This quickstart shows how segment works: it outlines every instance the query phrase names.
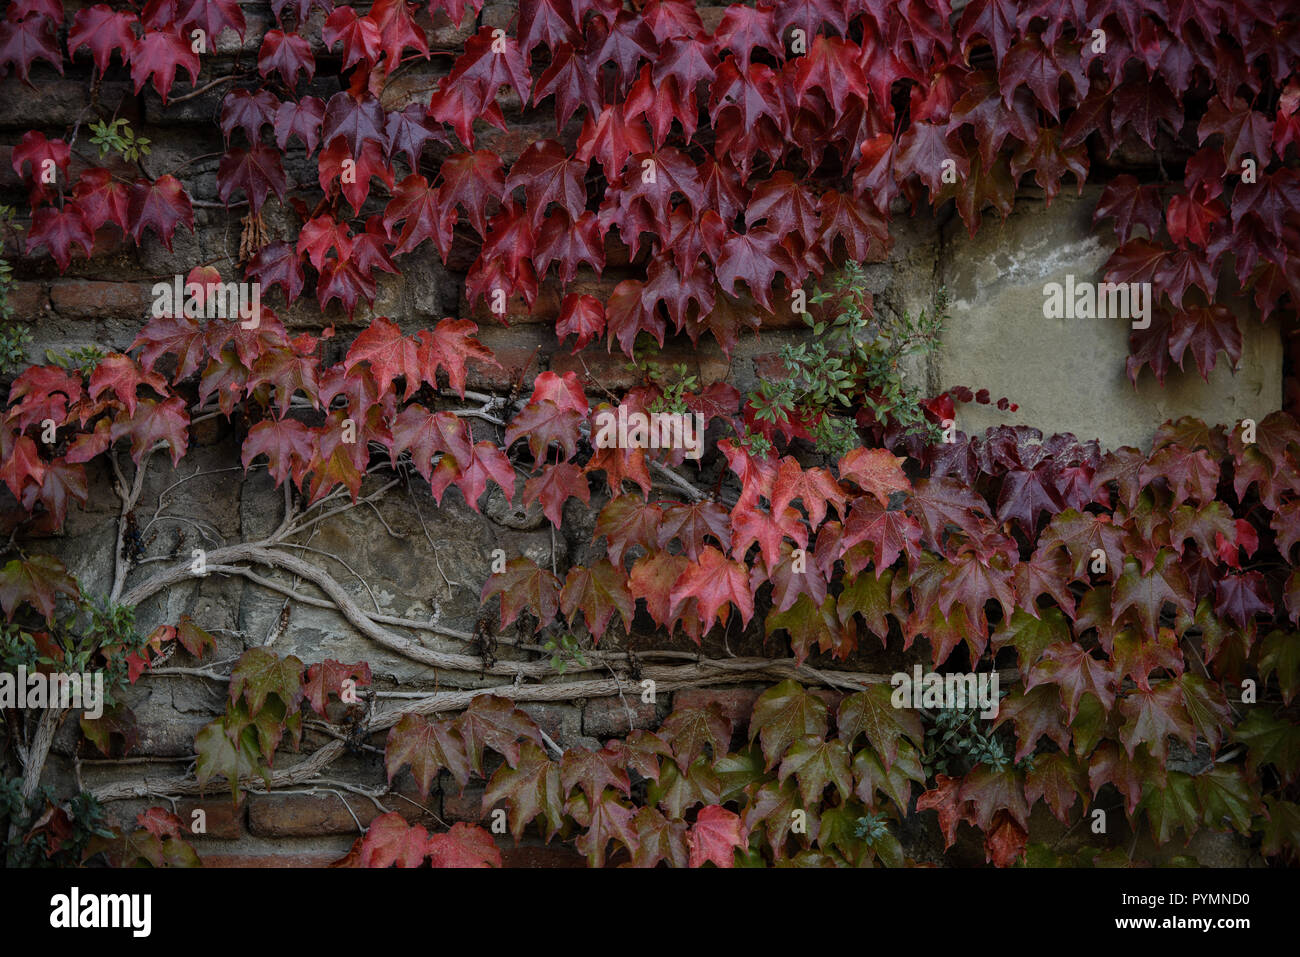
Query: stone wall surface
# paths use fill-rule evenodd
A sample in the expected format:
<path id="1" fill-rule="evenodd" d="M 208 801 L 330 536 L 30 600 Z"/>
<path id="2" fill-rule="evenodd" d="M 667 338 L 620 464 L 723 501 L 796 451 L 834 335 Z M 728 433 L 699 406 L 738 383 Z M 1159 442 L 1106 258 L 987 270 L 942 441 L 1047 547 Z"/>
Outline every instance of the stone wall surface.
<path id="1" fill-rule="evenodd" d="M 1102 440 L 1104 446 L 1148 446 L 1160 422 L 1187 414 L 1222 423 L 1262 417 L 1283 404 L 1283 344 L 1279 331 L 1243 313 L 1244 356 L 1234 376 L 1224 359 L 1205 383 L 1192 368 L 1173 370 L 1162 388 L 1145 372 L 1135 389 L 1126 376 L 1127 331 L 1122 320 L 1044 319 L 1043 285 L 1067 275 L 1096 280 L 1111 248 L 1111 230 L 1089 223 L 1099 186 L 1090 184 L 1079 198 L 1068 187 L 1050 206 L 1027 190 L 1005 224 L 990 220 L 973 240 L 959 221 L 899 215 L 890 257 L 867 268 L 878 310 L 917 313 L 945 286 L 951 296 L 950 318 L 939 355 L 908 370 L 909 378 L 934 390 L 961 384 L 1007 397 L 1020 407 L 1012 414 L 973 404 L 960 407 L 957 425 L 968 434 L 1005 421 Z M 563 569 L 590 548 L 592 515 L 607 498 L 594 493 L 589 512 L 570 505 L 564 532 L 554 533 L 538 512 L 509 508 L 499 495 L 476 514 L 455 491 L 435 505 L 424 482 L 396 487 L 374 503 L 319 523 L 307 544 L 358 604 L 377 614 L 429 625 L 409 631 L 423 647 L 450 653 L 472 653 L 473 645 L 444 632 L 473 633 L 482 613 L 479 598 L 495 548 Z M 105 79 L 96 95 L 155 143 L 144 167 L 154 175 L 188 162 L 184 181 L 197 202 L 194 233 L 179 229 L 169 251 L 150 234 L 138 250 L 101 234 L 93 260 L 79 259 L 61 276 L 47 257 L 30 257 L 7 245 L 19 281 L 9 301 L 34 335 L 31 358 L 85 346 L 124 351 L 145 319 L 153 283 L 235 252 L 239 218 L 219 208 L 215 175 L 222 141 L 213 119 L 220 110 L 221 91 L 165 107 L 150 88 L 135 97 L 126 82 Z M 381 736 L 338 763 L 320 789 L 249 795 L 236 805 L 221 790 L 175 804 L 184 821 L 196 806 L 207 812 L 207 833 L 195 843 L 205 860 L 233 865 L 322 864 L 341 855 L 381 805 L 424 823 L 480 819 L 482 782 L 460 789 L 445 774 L 424 797 L 404 771 L 380 803 L 345 787 L 373 788 L 385 781 Z M 475 318 L 502 368 L 470 367 L 469 388 L 503 391 L 548 369 L 581 373 L 593 396 L 633 384 L 624 357 L 592 347 L 576 358 L 554 339 L 559 287 L 544 286 L 531 315 L 512 300 L 505 326 L 466 301 L 463 286 L 472 251 L 444 262 L 423 250 L 401 260 L 401 276 L 381 276 L 378 300 L 350 316 L 303 299 L 280 314 L 292 331 L 336 328 L 335 357 L 374 315 L 388 315 L 409 333 L 445 316 Z M 189 613 L 220 640 L 213 667 L 220 672 L 248 646 L 265 643 L 305 661 L 368 661 L 383 693 L 492 687 L 501 677 L 444 673 L 377 645 L 331 609 L 300 603 L 240 577 L 214 574 L 150 597 L 136 612 L 142 631 Z M 238 471 L 238 427 L 217 419 L 196 430 L 192 450 L 175 471 L 156 455 L 148 475 L 140 518 L 152 563 L 134 569 L 127 588 L 170 563 L 187 563 L 190 547 L 254 540 L 279 524 L 285 501 L 264 473 Z M 98 761 L 78 753 L 74 725 L 63 727 L 46 774 L 49 784 L 162 779 L 192 765 L 194 733 L 223 711 L 225 684 L 196 674 L 145 678 L 126 693 L 144 731 L 130 763 Z M 524 706 L 558 744 L 595 746 L 634 727 L 655 727 L 672 706 L 717 701 L 743 732 L 758 686 L 684 690 L 646 706 L 633 695 Z M 27 129 L 44 128 L 54 136 L 84 118 L 86 75 L 61 77 L 42 63 L 21 95 L 12 77 L 0 87 L 0 191 L 12 201 L 22 195 L 9 161 L 13 146 Z M 111 588 L 117 507 L 107 466 L 96 465 L 88 510 L 72 510 L 65 534 L 49 543 L 93 595 Z M 783 321 L 741 341 L 730 357 L 708 342 L 668 341 L 662 358 L 688 364 L 704 383 L 726 379 L 744 392 L 757 387 L 755 360 L 801 338 L 803 329 Z M 532 842 L 507 852 L 507 863 L 568 867 L 581 861 L 573 852 Z M 251 28 L 242 45 L 226 33 L 220 55 L 254 54 L 268 19 L 263 4 L 244 4 Z M 615 249 L 605 275 L 585 274 L 569 289 L 605 297 L 628 268 Z M 486 131 L 480 145 L 512 159 L 528 144 L 527 125 L 513 122 L 511 134 Z M 410 96 L 446 70 L 445 56 L 411 69 L 389 95 Z M 434 50 L 456 49 L 470 31 L 441 21 L 426 24 Z M 1202 833 L 1203 853 L 1225 863 L 1245 860 L 1240 845 Z M 291 239 L 294 220 L 271 199 L 264 214 L 274 236 Z M 894 649 L 853 659 L 862 670 L 892 670 L 905 659 Z M 309 728 L 300 753 L 278 752 L 277 767 L 290 767 L 330 738 Z M 262 571 L 266 578 L 314 599 L 320 592 L 286 572 Z M 285 162 L 290 178 L 305 183 L 315 175 L 298 148 Z M 764 652 L 762 635 L 752 630 L 729 644 L 735 654 Z M 159 797 L 113 803 L 113 816 L 125 821 Z M 507 23 L 514 6 L 488 2 L 483 23 Z M 912 849 L 937 859 L 934 836 L 916 835 Z M 611 637 L 610 647 L 645 647 L 635 635 Z M 502 644 L 499 658 L 526 658 L 524 651 Z M 656 646 L 694 652 L 691 642 L 680 639 Z M 388 478 L 371 475 L 362 492 L 369 495 Z M 721 8 L 703 8 L 707 27 L 721 17 Z M 1035 826 L 1049 833 L 1056 822 L 1035 818 Z M 980 864 L 983 853 L 973 844 L 965 853 Z M 172 665 L 198 667 L 181 652 Z"/>

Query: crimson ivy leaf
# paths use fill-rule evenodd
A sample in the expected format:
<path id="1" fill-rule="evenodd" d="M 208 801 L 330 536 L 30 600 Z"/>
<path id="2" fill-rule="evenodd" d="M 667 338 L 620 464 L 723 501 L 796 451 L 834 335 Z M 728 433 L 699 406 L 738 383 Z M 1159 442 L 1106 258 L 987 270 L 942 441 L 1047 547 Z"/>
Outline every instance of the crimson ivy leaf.
<path id="1" fill-rule="evenodd" d="M 390 785 L 395 775 L 408 763 L 421 794 L 427 798 L 433 780 L 440 770 L 448 770 L 462 789 L 468 783 L 470 764 L 464 745 L 453 720 L 431 720 L 424 715 L 406 714 L 389 730 L 385 750 L 385 765 Z"/>

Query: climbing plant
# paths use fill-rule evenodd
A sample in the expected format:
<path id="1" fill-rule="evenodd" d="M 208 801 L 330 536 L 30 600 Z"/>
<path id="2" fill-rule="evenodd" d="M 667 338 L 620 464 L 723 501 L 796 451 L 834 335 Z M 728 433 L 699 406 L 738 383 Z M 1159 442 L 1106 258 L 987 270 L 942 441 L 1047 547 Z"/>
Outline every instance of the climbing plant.
<path id="1" fill-rule="evenodd" d="M 973 2 L 955 13 L 944 0 L 732 4 L 710 28 L 683 0 L 526 0 L 506 29 L 487 23 L 476 0 L 275 1 L 256 58 L 210 76 L 220 35 L 250 30 L 235 0 L 93 4 L 66 16 L 60 0 L 16 0 L 0 24 L 4 96 L 18 96 L 37 64 L 87 71 L 94 119 L 67 130 L 30 130 L 11 152 L 26 193 L 26 232 L 6 257 L 47 255 L 62 273 L 103 237 L 167 246 L 196 219 L 183 171 L 147 173 L 150 145 L 96 98 L 106 75 L 128 76 L 135 94 L 170 101 L 220 88 L 218 196 L 242 221 L 238 260 L 193 264 L 191 298 L 154 313 L 127 350 L 25 368 L 12 381 L 0 436 L 8 557 L 0 572 L 0 606 L 33 648 L 81 591 L 62 563 L 33 549 L 89 496 L 88 468 L 111 468 L 122 506 L 108 609 L 132 606 L 185 578 L 186 558 L 150 578 L 133 516 L 154 453 L 181 462 L 197 423 L 222 418 L 239 430 L 243 469 L 265 469 L 285 495 L 283 525 L 265 540 L 209 549 L 195 561 L 238 575 L 269 565 L 308 580 L 367 638 L 427 664 L 513 678 L 500 693 L 521 701 L 562 672 L 575 695 L 611 691 L 592 671 L 634 669 L 664 690 L 742 675 L 735 664 L 649 665 L 598 650 L 612 628 L 703 638 L 713 629 L 760 627 L 783 657 L 746 665 L 745 678 L 770 680 L 742 734 L 718 709 L 686 709 L 603 750 L 555 749 L 507 698 L 435 691 L 412 710 L 375 708 L 365 663 L 305 663 L 254 646 L 231 667 L 226 713 L 198 734 L 195 771 L 161 785 L 170 794 L 298 784 L 368 736 L 385 732 L 388 776 L 485 778 L 484 823 L 430 833 L 393 815 L 377 818 L 346 860 L 363 864 L 499 864 L 491 812 L 501 805 L 511 833 L 568 839 L 595 864 L 906 863 L 896 820 L 934 811 L 947 845 L 972 826 L 994 864 L 1056 862 L 1059 849 L 1029 846 L 1029 810 L 1040 801 L 1066 825 L 1103 805 L 1160 844 L 1207 829 L 1238 831 L 1273 861 L 1295 860 L 1297 741 L 1299 427 L 1287 414 L 1212 427 L 1186 418 L 1162 425 L 1148 454 L 1008 426 L 970 437 L 954 428 L 956 405 L 991 398 L 966 388 L 926 397 L 900 387 L 894 349 L 934 333 L 877 317 L 871 297 L 834 285 L 841 268 L 888 257 L 892 224 L 910 209 L 957 215 L 972 234 L 1031 186 L 1050 204 L 1066 182 L 1105 181 L 1093 218 L 1116 241 L 1104 278 L 1154 288 L 1152 321 L 1132 331 L 1128 376 L 1164 379 L 1190 355 L 1202 377 L 1243 352 L 1237 296 L 1259 320 L 1293 323 L 1300 294 L 1300 18 L 1286 0 Z M 559 523 L 569 498 L 600 505 L 593 538 L 605 555 L 561 570 L 513 555 L 481 590 L 503 633 L 521 619 L 553 641 L 535 662 L 496 661 L 474 634 L 461 655 L 429 651 L 409 636 L 419 623 L 376 620 L 324 571 L 281 546 L 329 508 L 370 500 L 382 473 L 409 470 L 476 510 L 490 484 Z M 743 336 L 792 312 L 863 347 L 835 362 L 813 342 L 783 357 L 807 378 L 798 397 L 656 376 L 602 403 L 700 413 L 724 464 L 711 488 L 692 476 L 680 449 L 594 448 L 590 381 L 546 370 L 510 397 L 467 392 L 468 370 L 497 364 L 469 317 L 448 317 L 413 333 L 372 312 L 382 272 L 471 248 L 467 297 L 501 319 L 529 312 L 548 281 L 563 292 L 555 334 L 578 352 L 604 344 L 636 359 L 671 335 L 713 340 L 730 356 Z M 58 713 L 21 749 L 22 783 L 10 799 L 11 843 L 135 863 L 193 863 L 179 820 L 161 808 L 111 839 L 100 834 L 96 802 L 146 795 L 108 786 L 77 804 L 33 804 Z M 1012 688 L 994 725 L 892 708 L 878 677 L 836 668 L 858 648 L 916 648 L 937 667 L 1006 671 Z M 476 27 L 433 90 L 399 92 L 404 71 L 429 58 L 429 16 Z M 555 106 L 554 136 L 534 137 L 512 163 L 475 142 L 489 124 L 507 131 L 510 104 Z M 305 297 L 370 321 L 342 353 L 323 334 L 291 333 L 279 315 Z M 205 297 L 230 276 L 257 283 L 265 298 L 251 316 L 211 316 Z M 195 653 L 194 622 L 157 631 L 126 677 L 135 682 L 176 643 Z M 335 738 L 292 769 L 273 765 L 311 720 L 335 728 Z M 570 286 L 616 260 L 644 271 L 600 299 Z M 580 629 L 596 647 L 571 658 L 562 638 Z M 1141 175 L 1107 169 L 1118 154 L 1142 156 Z M 109 752 L 113 729 L 88 728 L 89 740 Z M 820 683 L 844 693 L 830 703 L 807 689 Z"/>

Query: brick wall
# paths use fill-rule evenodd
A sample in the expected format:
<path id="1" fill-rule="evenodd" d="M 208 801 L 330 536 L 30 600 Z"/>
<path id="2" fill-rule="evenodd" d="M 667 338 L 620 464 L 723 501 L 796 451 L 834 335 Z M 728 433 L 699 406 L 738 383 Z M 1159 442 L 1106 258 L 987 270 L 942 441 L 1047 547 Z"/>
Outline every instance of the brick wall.
<path id="1" fill-rule="evenodd" d="M 1189 413 L 1224 422 L 1265 414 L 1282 403 L 1282 345 L 1278 330 L 1250 321 L 1243 367 L 1234 379 L 1222 365 L 1205 384 L 1192 372 L 1171 375 L 1171 385 L 1134 392 L 1123 377 L 1127 331 L 1117 326 L 1046 327 L 1034 303 L 1051 271 L 1019 267 L 1039 259 L 1044 243 L 1074 252 L 1053 268 L 1096 273 L 1109 251 L 1086 222 L 1096 195 L 1091 184 L 1081 200 L 1066 193 L 1047 211 L 1039 195 L 1027 190 L 1006 226 L 989 225 L 971 242 L 960 223 L 900 216 L 890 257 L 868 270 L 879 308 L 916 311 L 945 283 L 954 291 L 953 321 L 941 356 L 910 373 L 939 388 L 964 383 L 1019 402 L 1019 420 L 1103 439 L 1108 444 L 1145 444 L 1161 421 Z M 240 234 L 239 210 L 222 210 L 214 178 L 223 142 L 216 122 L 224 87 L 164 107 L 150 86 L 137 96 L 118 67 L 91 89 L 88 61 L 80 60 L 63 76 L 38 63 L 29 89 L 11 77 L 0 82 L 0 195 L 21 208 L 24 195 L 10 162 L 12 147 L 29 128 L 60 136 L 80 130 L 70 175 L 75 177 L 93 152 L 84 125 L 96 116 L 120 115 L 154 145 L 142 165 L 153 176 L 177 168 L 196 203 L 194 233 L 179 230 L 169 251 L 150 233 L 138 249 L 101 230 L 92 260 L 77 258 L 62 276 L 46 256 L 27 257 L 12 240 L 4 247 L 19 280 L 10 298 L 16 320 L 31 326 L 31 357 L 92 344 L 109 351 L 127 349 L 149 308 L 151 284 L 212 261 L 229 279 Z M 372 588 L 381 611 L 399 617 L 433 617 L 444 627 L 472 631 L 493 547 L 563 564 L 590 541 L 590 512 L 558 536 L 538 519 L 521 521 L 498 501 L 479 516 L 452 495 L 439 507 L 418 487 L 320 525 L 314 546 L 341 555 Z M 482 783 L 460 790 L 444 776 L 426 799 L 404 771 L 378 802 L 347 788 L 373 789 L 384 781 L 380 735 L 367 751 L 344 758 L 313 793 L 252 794 L 235 806 L 221 791 L 175 805 L 183 821 L 201 807 L 208 827 L 195 844 L 208 861 L 229 864 L 323 864 L 340 855 L 381 806 L 425 824 L 480 819 Z M 339 351 L 375 315 L 388 315 L 410 332 L 445 316 L 473 318 L 502 366 L 472 369 L 470 388 L 501 391 L 546 369 L 579 372 L 593 394 L 633 384 L 623 356 L 592 348 L 576 358 L 556 342 L 553 330 L 561 293 L 553 281 L 544 282 L 532 311 L 512 298 L 504 324 L 465 299 L 463 279 L 476 250 L 462 241 L 444 266 L 427 248 L 403 259 L 401 276 L 380 276 L 378 301 L 352 315 L 305 300 L 279 312 L 292 332 L 336 327 Z M 145 730 L 130 763 L 97 761 L 77 745 L 72 724 L 58 738 L 46 781 L 60 789 L 181 772 L 192 762 L 194 733 L 222 711 L 224 686 L 200 677 L 145 678 L 126 696 Z M 198 430 L 179 477 L 203 471 L 172 496 L 171 513 L 205 515 L 230 539 L 254 536 L 277 521 L 280 498 L 264 475 L 217 471 L 237 461 L 237 427 L 216 420 Z M 189 612 L 220 638 L 216 659 L 228 659 L 272 631 L 284 599 L 239 579 L 209 577 L 149 600 L 137 612 L 143 630 Z M 384 691 L 486 686 L 477 675 L 441 675 L 369 643 L 331 610 L 296 605 L 274 650 L 313 662 L 327 658 L 369 662 Z M 655 706 L 616 698 L 525 707 L 561 746 L 586 745 L 658 723 L 671 706 L 717 701 L 742 733 L 759 688 L 732 686 L 679 692 Z M 109 590 L 116 505 L 104 467 L 95 467 L 89 510 L 72 513 L 64 537 L 51 543 L 93 594 Z M 689 365 L 705 383 L 725 379 L 745 391 L 757 383 L 755 361 L 799 335 L 789 316 L 743 340 L 729 359 L 711 342 L 668 341 L 662 358 Z M 385 93 L 389 109 L 426 91 L 473 29 L 421 16 L 435 56 L 410 67 Z M 476 145 L 512 162 L 534 137 L 553 135 L 552 106 L 529 112 L 502 96 L 511 132 L 485 128 Z M 237 58 L 254 58 L 270 18 L 264 4 L 244 3 L 250 29 L 242 42 L 227 32 L 204 64 L 204 78 L 222 75 Z M 621 245 L 611 242 L 603 276 L 585 270 L 570 289 L 604 298 L 619 280 L 638 274 Z M 582 861 L 571 851 L 532 843 L 506 852 L 507 863 L 567 867 Z M 892 651 L 860 652 L 851 663 L 858 670 L 893 670 L 907 659 Z M 264 217 L 274 238 L 293 239 L 296 219 L 270 198 Z M 290 181 L 312 182 L 314 170 L 297 146 L 285 158 Z M 179 476 L 155 461 L 144 499 L 150 502 Z M 489 1 L 480 22 L 505 26 L 515 14 L 514 5 Z M 730 653 L 764 653 L 761 633 L 731 638 Z M 958 426 L 972 431 L 994 423 L 989 410 L 972 408 Z M 125 821 L 155 799 L 113 803 L 113 816 Z M 426 646 L 463 653 L 465 643 L 422 635 Z M 328 97 L 338 81 L 322 76 L 312 92 Z M 715 26 L 723 8 L 702 7 L 705 26 Z M 170 545 L 178 529 L 164 525 L 155 548 Z M 303 755 L 329 740 L 309 730 Z M 303 756 L 282 750 L 276 760 L 290 767 Z M 321 56 L 318 24 L 307 30 Z M 694 651 L 680 639 L 660 646 Z"/>

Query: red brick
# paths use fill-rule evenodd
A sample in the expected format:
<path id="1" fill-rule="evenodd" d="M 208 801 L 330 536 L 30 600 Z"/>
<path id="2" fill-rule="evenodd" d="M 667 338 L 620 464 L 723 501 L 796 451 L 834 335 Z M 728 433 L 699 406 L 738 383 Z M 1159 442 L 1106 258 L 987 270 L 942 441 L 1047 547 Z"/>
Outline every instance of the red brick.
<path id="1" fill-rule="evenodd" d="M 43 283 L 21 281 L 14 284 L 8 295 L 8 303 L 16 320 L 24 320 L 37 321 L 44 317 L 49 308 L 49 290 Z"/>
<path id="2" fill-rule="evenodd" d="M 381 812 L 371 801 L 363 797 L 342 792 L 321 794 L 254 794 L 249 797 L 248 818 L 249 831 L 255 835 L 271 837 L 307 836 L 356 833 L 358 819 L 363 827 Z M 345 799 L 353 814 L 344 807 Z"/>
<path id="3" fill-rule="evenodd" d="M 194 836 L 221 839 L 237 839 L 244 836 L 245 803 L 233 804 L 228 800 L 216 796 L 211 800 L 198 800 L 194 799 L 178 801 L 175 812 L 180 819 L 186 831 Z M 194 811 L 201 809 L 204 813 L 205 832 L 195 835 L 191 830 L 194 819 Z"/>
<path id="4" fill-rule="evenodd" d="M 741 688 L 698 688 L 679 691 L 675 693 L 673 701 L 674 710 L 697 707 L 706 707 L 712 703 L 718 704 L 724 714 L 732 721 L 734 730 L 739 732 L 747 728 L 754 705 L 761 692 L 757 689 Z"/>
<path id="5" fill-rule="evenodd" d="M 484 821 L 483 802 L 485 786 L 482 782 L 472 779 L 462 790 L 453 782 L 445 786 L 443 794 L 442 816 L 447 822 L 462 821 L 477 823 Z"/>
<path id="6" fill-rule="evenodd" d="M 497 837 L 502 856 L 502 866 L 506 868 L 581 868 L 587 866 L 586 858 L 570 847 L 556 843 L 544 846 L 526 846 L 513 847 L 507 842 L 505 846 L 501 846 L 501 839 Z"/>
<path id="7" fill-rule="evenodd" d="M 576 705 L 566 704 L 534 703 L 524 703 L 519 706 L 561 747 L 567 746 L 571 739 L 581 734 L 581 714 Z"/>
<path id="8" fill-rule="evenodd" d="M 108 282 L 89 280 L 66 280 L 55 282 L 51 288 L 51 300 L 54 310 L 62 316 L 73 318 L 145 318 L 152 304 L 152 283 L 122 282 Z"/>
<path id="9" fill-rule="evenodd" d="M 325 868 L 344 854 L 319 852 L 313 853 L 279 854 L 200 854 L 200 859 L 206 868 Z"/>
<path id="10" fill-rule="evenodd" d="M 586 735 L 602 737 L 625 734 L 634 728 L 648 728 L 654 725 L 656 717 L 655 704 L 642 702 L 638 686 L 630 686 L 621 697 L 617 696 L 587 700 L 583 714 L 583 730 Z M 631 727 L 629 720 L 629 708 L 631 712 Z"/>
<path id="11" fill-rule="evenodd" d="M 603 394 L 604 389 L 627 390 L 643 383 L 641 374 L 628 368 L 629 358 L 620 351 L 609 352 L 602 349 L 587 348 L 575 355 L 569 350 L 561 350 L 552 357 L 549 368 L 558 374 L 574 371 L 588 392 Z M 696 376 L 701 387 L 727 379 L 729 364 L 716 346 L 701 343 L 698 347 L 685 340 L 674 340 L 667 343 L 651 357 L 654 364 L 675 375 L 671 367 L 678 364 L 686 365 L 689 374 Z"/>

